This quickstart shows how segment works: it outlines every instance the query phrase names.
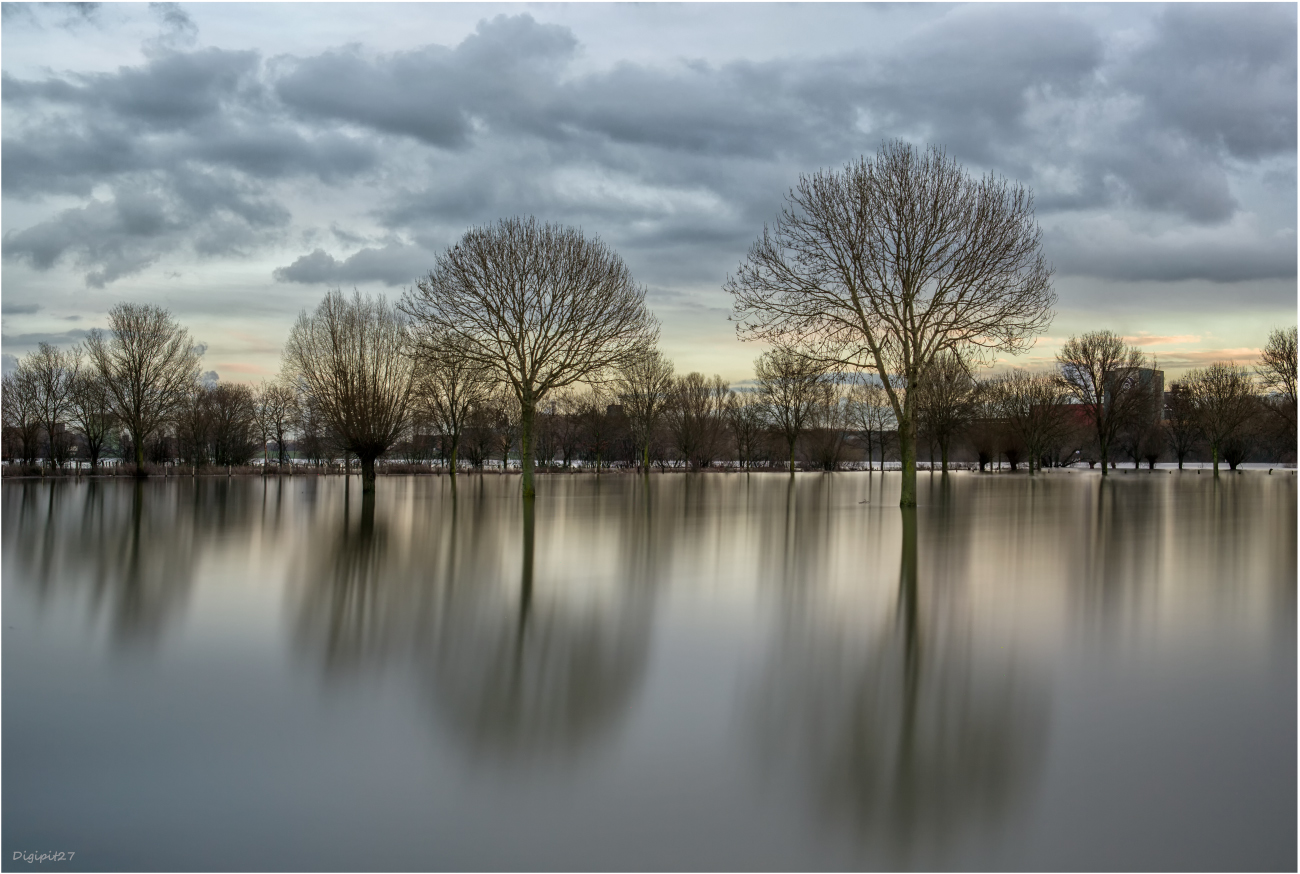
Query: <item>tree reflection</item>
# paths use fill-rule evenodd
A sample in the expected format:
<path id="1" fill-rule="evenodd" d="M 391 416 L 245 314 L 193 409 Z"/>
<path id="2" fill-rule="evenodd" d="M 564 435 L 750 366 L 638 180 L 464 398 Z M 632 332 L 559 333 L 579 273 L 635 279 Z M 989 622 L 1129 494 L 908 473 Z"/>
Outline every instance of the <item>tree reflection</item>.
<path id="1" fill-rule="evenodd" d="M 446 491 L 432 518 L 412 517 L 410 537 L 402 536 L 400 520 L 376 519 L 373 498 L 363 503 L 359 523 L 344 521 L 328 550 L 318 550 L 306 565 L 297 636 L 300 644 L 326 667 L 326 677 L 336 678 L 365 667 L 407 673 L 449 737 L 478 757 L 508 764 L 574 756 L 611 732 L 635 695 L 646 665 L 649 639 L 649 590 L 629 567 L 618 568 L 614 579 L 577 579 L 538 561 L 538 511 L 533 500 L 502 503 L 493 494 Z M 644 555 L 646 530 L 622 514 L 610 514 L 582 537 L 617 540 L 619 555 Z M 568 545 L 561 547 L 556 568 L 574 567 Z M 509 553 L 519 557 L 517 571 Z"/>
<path id="2" fill-rule="evenodd" d="M 1006 647 L 983 647 L 953 591 L 920 584 L 916 510 L 903 508 L 900 571 L 892 620 L 873 634 L 836 624 L 832 618 L 815 616 L 812 603 L 789 619 L 782 642 L 764 677 L 756 705 L 759 748 L 774 764 L 793 764 L 809 785 L 823 820 L 850 828 L 863 842 L 884 848 L 897 864 L 906 864 L 921 851 L 940 854 L 967 828 L 999 823 L 1035 781 L 1046 733 L 1046 685 L 1029 676 Z"/>
<path id="3" fill-rule="evenodd" d="M 103 483 L 92 480 L 84 483 L 26 483 L 4 489 L 5 514 L 15 516 L 13 525 L 5 525 L 5 553 L 18 564 L 19 577 L 43 599 L 62 593 L 88 598 L 90 622 L 105 618 L 112 637 L 121 645 L 155 644 L 171 622 L 180 616 L 194 579 L 195 568 L 207 542 L 249 522 L 249 516 L 241 501 L 229 507 L 227 482 L 214 490 L 193 484 L 180 488 L 166 483 L 121 482 Z"/>

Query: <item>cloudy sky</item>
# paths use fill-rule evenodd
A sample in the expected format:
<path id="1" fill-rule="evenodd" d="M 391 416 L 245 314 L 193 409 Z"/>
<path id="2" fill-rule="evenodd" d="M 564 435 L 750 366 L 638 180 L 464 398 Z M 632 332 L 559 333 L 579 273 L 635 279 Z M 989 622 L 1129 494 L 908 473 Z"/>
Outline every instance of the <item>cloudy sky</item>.
<path id="1" fill-rule="evenodd" d="M 3 348 L 6 366 L 40 342 L 74 343 L 119 300 L 167 305 L 206 348 L 204 367 L 237 382 L 273 376 L 293 318 L 334 286 L 397 296 L 470 226 L 517 214 L 574 225 L 609 242 L 628 262 L 663 325 L 662 347 L 678 366 L 745 380 L 759 348 L 736 341 L 722 285 L 801 173 L 842 165 L 892 138 L 942 145 L 973 173 L 995 172 L 1032 186 L 1060 301 L 1049 335 L 1013 363 L 1041 367 L 1069 334 L 1106 327 L 1131 337 L 1172 372 L 1219 357 L 1251 359 L 1274 326 L 1296 324 L 1297 11 L 1294 5 L 832 5 L 8 4 L 3 5 Z"/>

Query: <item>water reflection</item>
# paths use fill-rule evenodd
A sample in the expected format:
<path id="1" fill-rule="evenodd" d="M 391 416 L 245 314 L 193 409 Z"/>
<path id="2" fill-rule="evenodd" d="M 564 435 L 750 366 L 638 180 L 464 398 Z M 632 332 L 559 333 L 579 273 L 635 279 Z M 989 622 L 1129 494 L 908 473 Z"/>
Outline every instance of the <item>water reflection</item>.
<path id="1" fill-rule="evenodd" d="M 935 865 L 960 836 L 1006 823 L 1009 811 L 1023 805 L 1037 781 L 1047 734 L 1048 686 L 1013 648 L 976 635 L 960 579 L 923 573 L 918 547 L 918 510 L 887 510 L 898 517 L 896 544 L 901 544 L 893 608 L 868 624 L 861 615 L 846 616 L 844 603 L 807 589 L 798 603 L 783 613 L 778 642 L 753 696 L 759 755 L 765 759 L 797 770 L 815 798 L 818 822 L 847 828 L 858 840 L 884 854 L 890 866 L 911 866 L 921 854 Z M 924 525 L 953 524 L 952 514 L 941 499 L 924 511 Z M 866 577 L 861 583 L 869 588 L 879 581 Z"/>
<path id="2" fill-rule="evenodd" d="M 468 753 L 502 763 L 572 757 L 611 733 L 633 699 L 645 669 L 650 636 L 652 588 L 644 576 L 648 518 L 637 510 L 645 501 L 630 500 L 627 512 L 603 513 L 599 494 L 595 514 L 556 503 L 502 503 L 500 494 L 485 494 L 482 477 L 457 489 L 451 485 L 422 512 L 378 514 L 372 499 L 362 503 L 358 522 L 344 500 L 329 549 L 311 549 L 305 557 L 296 635 L 304 652 L 315 653 L 331 678 L 342 679 L 364 668 L 400 671 L 426 701 L 435 719 Z M 573 561 L 573 548 L 583 555 L 582 541 L 601 544 L 601 552 L 617 561 Z M 537 561 L 539 535 L 544 557 Z"/>

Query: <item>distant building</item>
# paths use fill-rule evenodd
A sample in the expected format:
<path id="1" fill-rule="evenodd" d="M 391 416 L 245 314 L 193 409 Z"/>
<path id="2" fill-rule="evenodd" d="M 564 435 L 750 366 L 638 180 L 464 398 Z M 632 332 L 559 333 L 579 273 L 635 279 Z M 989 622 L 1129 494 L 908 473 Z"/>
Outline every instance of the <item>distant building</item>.
<path id="1" fill-rule="evenodd" d="M 1165 406 L 1164 371 L 1150 368 L 1123 369 L 1116 374 L 1116 379 L 1121 377 L 1127 382 L 1135 369 L 1137 381 L 1149 399 L 1150 415 L 1153 422 L 1162 422 L 1165 418 Z M 1106 391 L 1106 404 L 1110 403 L 1111 386 L 1108 385 Z"/>

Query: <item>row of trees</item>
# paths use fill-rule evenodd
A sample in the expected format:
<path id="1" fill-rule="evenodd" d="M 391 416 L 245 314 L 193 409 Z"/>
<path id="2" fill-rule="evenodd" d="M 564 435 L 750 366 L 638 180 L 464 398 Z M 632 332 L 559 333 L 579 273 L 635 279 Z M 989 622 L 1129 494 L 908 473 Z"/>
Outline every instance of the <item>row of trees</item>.
<path id="1" fill-rule="evenodd" d="M 1154 461 L 1165 456 L 1182 463 L 1197 452 L 1235 466 L 1254 450 L 1281 459 L 1295 452 L 1295 328 L 1273 332 L 1254 370 L 1225 362 L 1192 371 L 1165 394 L 1142 353 L 1107 331 L 1085 334 L 1066 343 L 1054 373 L 1008 372 L 979 379 L 958 355 L 942 354 L 914 391 L 919 446 L 945 469 L 952 457 L 1035 468 L 1075 462 Z M 706 468 L 722 463 L 746 468 L 835 469 L 844 461 L 899 459 L 897 422 L 885 387 L 868 375 L 845 378 L 787 350 L 772 350 L 756 359 L 754 386 L 735 390 L 719 377 L 693 373 L 676 376 L 672 363 L 656 350 L 634 358 L 604 382 L 561 389 L 548 395 L 534 416 L 536 458 L 546 467 L 572 465 Z M 255 387 L 201 382 L 195 364 L 188 380 L 177 383 L 174 405 L 146 412 L 158 426 L 137 440 L 114 399 L 120 394 L 84 349 L 43 346 L 23 359 L 5 383 L 6 454 L 30 464 L 39 458 L 56 468 L 75 455 L 96 467 L 104 453 L 194 465 L 243 465 L 257 455 L 286 464 L 292 447 L 299 459 L 318 464 L 355 451 L 322 411 L 316 392 L 304 381 L 278 380 Z M 442 461 L 450 471 L 499 459 L 503 467 L 519 451 L 523 416 L 513 392 L 493 380 L 490 372 L 427 342 L 398 350 L 411 357 L 411 390 L 395 426 L 380 419 L 389 436 L 380 453 L 412 462 Z M 376 321 L 383 304 L 334 294 L 321 305 L 328 314 L 350 310 L 349 318 Z M 142 321 L 128 307 L 111 316 L 110 341 L 129 346 L 128 332 Z M 364 390 L 344 412 L 365 431 Z M 157 386 L 139 395 L 161 402 L 167 393 Z"/>
<path id="2" fill-rule="evenodd" d="M 802 176 L 775 225 L 766 229 L 726 288 L 734 295 L 739 336 L 774 346 L 757 361 L 757 399 L 696 373 L 677 378 L 655 347 L 659 327 L 625 264 L 613 250 L 577 230 L 516 218 L 468 231 L 398 303 L 332 291 L 313 312 L 302 312 L 285 345 L 280 385 L 257 391 L 199 385 L 196 349 L 185 332 L 160 308 L 121 305 L 110 312 L 110 331 L 92 333 L 86 344 L 87 378 L 102 388 L 101 412 L 117 425 L 142 472 L 147 442 L 172 427 L 179 452 L 196 461 L 246 454 L 251 432 L 268 439 L 268 393 L 282 393 L 307 454 L 340 449 L 359 460 L 366 492 L 374 490 L 375 461 L 426 422 L 456 461 L 464 436 L 491 420 L 504 454 L 517 441 L 525 498 L 534 496 L 533 460 L 549 437 L 539 430 L 539 415 L 554 424 L 557 399 L 581 384 L 606 388 L 617 399 L 643 468 L 667 432 L 679 457 L 700 466 L 718 455 L 724 430 L 742 461 L 762 455 L 764 441 L 779 437 L 791 471 L 804 432 L 894 434 L 903 469 L 902 506 L 914 506 L 918 435 L 938 446 L 942 457 L 971 430 L 1013 434 L 1033 467 L 1072 420 L 1085 419 L 1104 470 L 1122 435 L 1155 429 L 1162 417 L 1140 352 L 1107 331 L 1070 338 L 1052 375 L 1011 374 L 985 386 L 970 374 L 997 351 L 1023 351 L 1050 322 L 1054 299 L 1029 190 L 996 177 L 973 179 L 941 151 L 894 142 L 844 169 Z M 1216 461 L 1260 404 L 1252 375 L 1226 362 L 1193 374 L 1180 387 L 1196 415 L 1189 417 Z M 81 375 L 80 356 L 44 347 L 14 377 L 35 412 L 13 411 L 20 432 L 46 435 L 51 463 L 59 463 L 60 410 L 50 398 L 72 396 L 46 377 L 57 370 L 71 386 Z M 1294 364 L 1288 384 L 1279 376 L 1272 395 L 1289 393 L 1294 422 Z M 850 428 L 856 409 L 870 409 L 872 427 Z M 856 381 L 862 403 L 846 396 L 845 375 Z"/>

